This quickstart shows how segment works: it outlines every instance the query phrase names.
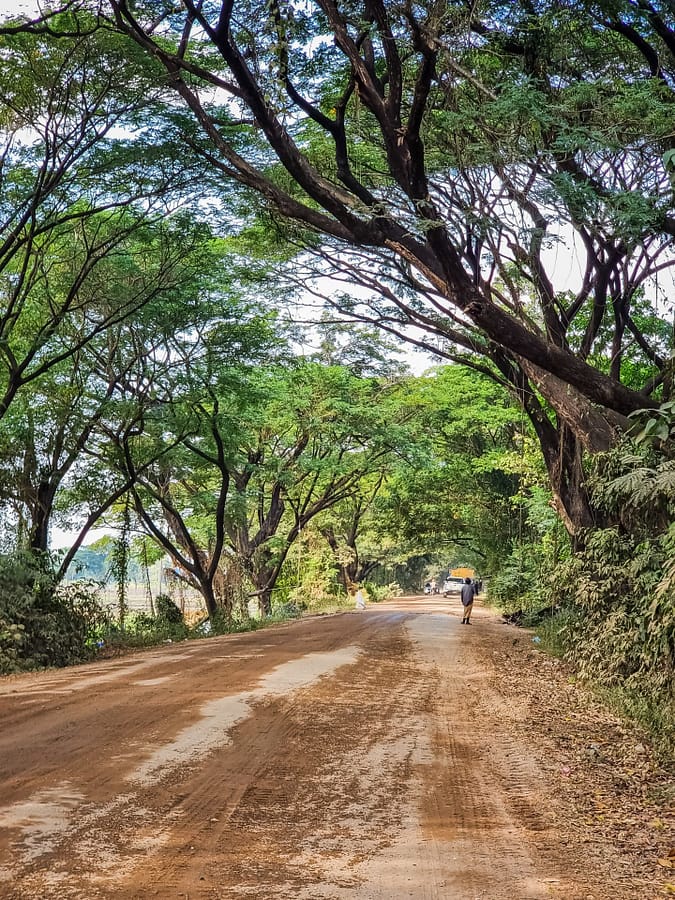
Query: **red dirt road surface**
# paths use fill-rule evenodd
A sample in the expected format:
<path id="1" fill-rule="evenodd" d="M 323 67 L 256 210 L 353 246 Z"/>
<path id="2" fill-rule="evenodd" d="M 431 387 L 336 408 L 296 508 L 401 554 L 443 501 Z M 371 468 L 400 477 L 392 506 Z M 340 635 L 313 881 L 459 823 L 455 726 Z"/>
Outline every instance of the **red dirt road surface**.
<path id="1" fill-rule="evenodd" d="M 539 683 L 529 635 L 499 623 L 496 617 L 480 609 L 470 627 L 461 626 L 458 600 L 424 597 L 397 601 L 335 616 L 309 618 L 254 633 L 188 642 L 82 667 L 0 679 L 0 898 L 19 900 L 281 898 L 289 900 L 400 900 L 414 898 L 541 900 L 548 898 L 652 898 L 665 890 L 650 868 L 635 870 L 631 848 L 622 848 L 608 830 L 590 830 L 556 750 L 556 726 L 534 726 L 528 684 Z M 660 856 L 661 832 L 639 858 Z M 578 778 L 588 778 L 593 764 L 579 766 Z M 521 658 L 522 677 L 506 677 Z"/>

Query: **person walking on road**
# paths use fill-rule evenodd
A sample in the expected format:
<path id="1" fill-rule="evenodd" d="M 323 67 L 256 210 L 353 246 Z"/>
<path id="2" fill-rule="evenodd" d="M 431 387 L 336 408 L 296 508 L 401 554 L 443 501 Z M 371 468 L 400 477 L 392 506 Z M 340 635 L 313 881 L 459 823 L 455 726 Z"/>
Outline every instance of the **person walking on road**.
<path id="1" fill-rule="evenodd" d="M 471 624 L 470 619 L 474 598 L 476 591 L 475 586 L 469 578 L 465 578 L 461 590 L 461 600 L 463 608 L 463 615 L 462 624 Z"/>

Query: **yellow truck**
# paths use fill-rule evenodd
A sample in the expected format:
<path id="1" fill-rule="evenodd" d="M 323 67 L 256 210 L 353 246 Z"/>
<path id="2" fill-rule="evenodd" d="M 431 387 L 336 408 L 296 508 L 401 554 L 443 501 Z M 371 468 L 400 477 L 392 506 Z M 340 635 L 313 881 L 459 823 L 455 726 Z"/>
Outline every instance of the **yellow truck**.
<path id="1" fill-rule="evenodd" d="M 450 574 L 452 577 L 465 578 L 469 578 L 473 580 L 475 577 L 475 570 L 465 567 L 458 567 L 450 570 Z"/>

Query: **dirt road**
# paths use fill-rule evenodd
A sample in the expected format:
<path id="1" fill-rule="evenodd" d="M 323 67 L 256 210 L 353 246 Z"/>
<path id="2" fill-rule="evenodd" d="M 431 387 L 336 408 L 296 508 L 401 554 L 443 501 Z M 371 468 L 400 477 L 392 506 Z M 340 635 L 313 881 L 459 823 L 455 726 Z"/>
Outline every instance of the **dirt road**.
<path id="1" fill-rule="evenodd" d="M 255 633 L 191 642 L 68 670 L 0 680 L 0 897 L 10 900 L 89 900 L 93 898 L 287 898 L 291 900 L 449 898 L 453 900 L 654 897 L 659 887 L 626 865 L 628 858 L 599 836 L 590 851 L 571 832 L 563 777 L 556 778 L 544 740 L 523 727 L 528 707 L 517 683 L 501 689 L 491 659 L 520 638 L 481 609 L 471 627 L 461 626 L 455 599 L 417 598 L 334 616 L 306 619 Z"/>

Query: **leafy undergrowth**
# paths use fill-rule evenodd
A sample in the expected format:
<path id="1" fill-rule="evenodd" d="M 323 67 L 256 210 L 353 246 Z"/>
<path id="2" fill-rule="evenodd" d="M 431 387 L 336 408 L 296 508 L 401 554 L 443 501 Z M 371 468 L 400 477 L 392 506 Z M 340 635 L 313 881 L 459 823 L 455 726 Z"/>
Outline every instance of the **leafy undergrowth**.
<path id="1" fill-rule="evenodd" d="M 577 676 L 589 686 L 610 709 L 643 728 L 649 736 L 657 756 L 664 761 L 675 759 L 675 697 L 672 684 L 667 684 L 667 679 L 658 680 L 650 677 L 649 672 L 622 679 L 616 672 L 603 670 L 603 663 L 608 652 L 600 645 L 592 668 L 587 663 L 587 657 L 579 653 L 584 641 L 575 641 L 574 637 L 582 632 L 582 623 L 577 612 L 570 610 L 559 610 L 553 615 L 546 616 L 533 624 L 537 624 L 537 641 L 541 643 L 541 649 L 568 662 Z"/>
<path id="2" fill-rule="evenodd" d="M 479 651 L 488 655 L 495 672 L 495 687 L 506 696 L 517 696 L 523 700 L 512 725 L 539 749 L 539 764 L 555 789 L 557 802 L 555 813 L 567 843 L 585 857 L 594 859 L 608 843 L 618 851 L 611 875 L 617 885 L 637 884 L 640 900 L 675 895 L 675 761 L 656 747 L 647 732 L 609 708 L 597 692 L 577 679 L 571 664 L 542 652 L 533 632 L 505 625 L 513 639 L 505 642 L 498 631 L 481 635 Z M 598 867 L 606 867 L 608 861 L 598 858 Z M 607 896 L 612 897 L 612 883 L 608 883 Z"/>
<path id="3" fill-rule="evenodd" d="M 673 662 L 668 665 L 655 658 L 645 658 L 643 629 L 625 626 L 625 633 L 608 634 L 605 615 L 588 616 L 582 608 L 556 604 L 529 606 L 517 602 L 507 609 L 491 604 L 489 596 L 486 601 L 503 619 L 506 624 L 535 629 L 537 633 L 533 639 L 538 648 L 567 661 L 573 674 L 595 691 L 605 704 L 616 713 L 643 728 L 649 736 L 657 756 L 665 761 L 675 759 L 675 689 L 672 676 Z"/>
<path id="4" fill-rule="evenodd" d="M 205 617 L 191 625 L 180 622 L 167 622 L 160 617 L 152 617 L 142 613 L 131 617 L 123 630 L 115 626 L 100 635 L 98 642 L 98 658 L 118 656 L 128 651 L 136 649 L 189 640 L 200 640 L 220 635 L 248 632 L 297 618 L 301 614 L 298 610 L 282 609 L 263 619 L 251 618 L 216 618 L 210 621 Z"/>
<path id="5" fill-rule="evenodd" d="M 350 598 L 344 596 L 328 598 L 319 603 L 314 603 L 303 612 L 303 616 L 320 615 L 327 615 L 346 611 L 354 608 L 354 601 Z"/>

